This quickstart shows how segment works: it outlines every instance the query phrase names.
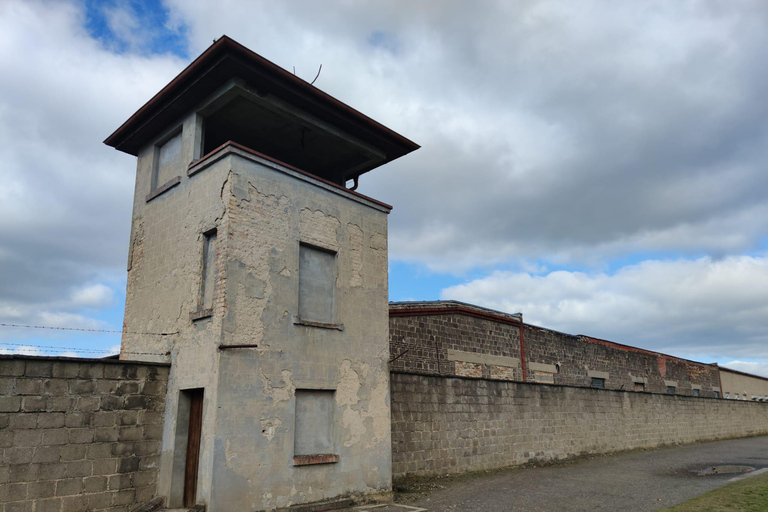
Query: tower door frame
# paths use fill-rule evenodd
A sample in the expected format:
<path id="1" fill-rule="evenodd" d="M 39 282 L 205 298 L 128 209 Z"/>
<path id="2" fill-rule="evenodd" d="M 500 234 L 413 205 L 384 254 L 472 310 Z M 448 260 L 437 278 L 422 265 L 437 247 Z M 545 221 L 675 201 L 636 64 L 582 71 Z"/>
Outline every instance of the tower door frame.
<path id="1" fill-rule="evenodd" d="M 178 404 L 174 445 L 173 465 L 169 501 L 169 507 L 185 507 L 190 508 L 196 505 L 197 497 L 204 402 L 204 388 L 180 389 L 178 396 Z"/>

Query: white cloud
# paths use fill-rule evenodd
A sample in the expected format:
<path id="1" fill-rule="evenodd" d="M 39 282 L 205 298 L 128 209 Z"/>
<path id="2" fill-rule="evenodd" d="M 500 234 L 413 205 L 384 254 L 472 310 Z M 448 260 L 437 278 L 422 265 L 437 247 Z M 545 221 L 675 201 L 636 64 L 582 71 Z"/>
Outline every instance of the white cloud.
<path id="1" fill-rule="evenodd" d="M 575 334 L 585 334 L 688 357 L 747 357 L 768 360 L 768 257 L 733 256 L 718 261 L 708 258 L 671 261 L 648 261 L 622 268 L 614 274 L 555 271 L 540 276 L 523 273 L 497 271 L 488 276 L 442 290 L 441 298 L 460 300 L 510 312 L 522 312 L 527 322 Z"/>
<path id="2" fill-rule="evenodd" d="M 75 291 L 72 296 L 72 300 L 76 306 L 83 306 L 101 308 L 107 307 L 113 304 L 114 300 L 114 292 L 107 285 L 100 284 L 86 286 Z"/>
<path id="3" fill-rule="evenodd" d="M 65 315 L 82 306 L 101 307 L 110 304 L 110 292 L 93 281 L 119 282 L 124 279 L 136 160 L 103 145 L 102 141 L 185 65 L 180 59 L 169 55 L 142 56 L 130 53 L 115 54 L 85 31 L 86 16 L 81 2 L 0 1 L 0 64 L 4 72 L 0 85 L 0 154 L 4 155 L 0 172 L 0 266 L 0 315 L 27 323 L 39 321 L 41 316 Z"/>
<path id="4" fill-rule="evenodd" d="M 224 0 L 215 4 L 169 0 L 173 20 L 188 29 L 192 55 L 209 46 L 211 39 L 225 33 L 309 80 L 320 62 L 324 68 L 318 86 L 422 144 L 423 149 L 361 179 L 361 190 L 396 206 L 390 218 L 391 258 L 419 262 L 437 270 L 459 272 L 473 267 L 537 262 L 603 264 L 606 260 L 638 251 L 673 251 L 687 255 L 710 254 L 717 257 L 754 249 L 767 233 L 763 222 L 768 204 L 763 169 L 768 153 L 763 94 L 768 85 L 762 50 L 768 43 L 763 24 L 768 6 L 761 3 L 578 2 L 439 2 L 337 3 L 332 6 L 311 1 L 246 3 Z"/>

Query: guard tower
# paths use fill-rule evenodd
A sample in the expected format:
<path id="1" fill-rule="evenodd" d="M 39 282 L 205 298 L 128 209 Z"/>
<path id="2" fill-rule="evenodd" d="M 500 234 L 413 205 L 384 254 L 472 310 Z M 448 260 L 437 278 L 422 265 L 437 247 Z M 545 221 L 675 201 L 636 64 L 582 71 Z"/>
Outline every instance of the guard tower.
<path id="1" fill-rule="evenodd" d="M 358 176 L 416 149 L 417 145 L 224 36 L 208 49 L 114 132 L 104 143 L 138 158 L 129 256 L 123 351 L 132 358 L 171 362 L 158 489 L 171 508 L 203 503 L 213 512 L 271 510 L 348 495 L 380 493 L 391 489 L 391 464 L 388 351 L 387 215 L 392 207 L 355 192 Z M 173 335 L 132 334 L 164 332 Z"/>

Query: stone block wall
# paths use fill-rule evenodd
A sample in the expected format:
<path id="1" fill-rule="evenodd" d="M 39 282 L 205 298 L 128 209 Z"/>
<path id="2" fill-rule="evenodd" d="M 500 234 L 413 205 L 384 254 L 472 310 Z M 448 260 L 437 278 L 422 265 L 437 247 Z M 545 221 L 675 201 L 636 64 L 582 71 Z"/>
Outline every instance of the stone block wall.
<path id="1" fill-rule="evenodd" d="M 675 388 L 675 394 L 708 397 L 721 395 L 718 367 L 582 335 L 572 335 L 523 323 L 521 316 L 507 314 L 454 301 L 390 303 L 390 354 L 392 370 L 430 375 L 458 376 L 591 387 L 593 377 L 599 378 L 607 389 L 666 393 L 669 386 Z"/>
<path id="2" fill-rule="evenodd" d="M 479 376 L 490 377 L 492 369 L 487 365 L 473 361 L 452 360 L 448 355 L 462 352 L 520 359 L 519 333 L 520 329 L 519 322 L 509 317 L 509 324 L 456 312 L 457 308 L 446 308 L 438 314 L 424 315 L 400 316 L 407 309 L 394 309 L 390 307 L 390 355 L 393 360 L 390 366 L 391 370 L 437 375 L 465 374 L 473 370 L 473 365 L 481 364 Z M 522 375 L 519 368 L 513 368 L 512 373 L 519 380 Z M 477 372 L 477 365 L 473 371 Z"/>
<path id="3" fill-rule="evenodd" d="M 768 433 L 768 404 L 671 395 L 453 377 L 442 377 L 401 373 L 391 373 L 393 479 L 414 476 L 431 476 L 496 468 L 529 462 L 561 459 L 586 454 L 592 454 Z"/>
<path id="4" fill-rule="evenodd" d="M 0 512 L 78 512 L 107 510 L 115 512 L 124 512 L 152 499 L 155 494 L 166 386 L 169 370 L 167 365 L 108 360 L 10 356 L 0 356 L 0 448 L 2 455 L 0 467 Z"/>

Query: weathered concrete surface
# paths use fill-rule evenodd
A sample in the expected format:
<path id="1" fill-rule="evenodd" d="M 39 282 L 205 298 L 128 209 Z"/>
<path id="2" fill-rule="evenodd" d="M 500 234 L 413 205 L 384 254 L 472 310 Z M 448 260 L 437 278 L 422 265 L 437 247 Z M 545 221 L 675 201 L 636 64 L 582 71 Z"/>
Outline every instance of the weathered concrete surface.
<path id="1" fill-rule="evenodd" d="M 376 493 L 391 488 L 389 396 L 386 249 L 380 242 L 386 239 L 386 214 L 353 201 L 340 199 L 334 193 L 308 186 L 294 178 L 247 159 L 233 157 L 215 165 L 230 165 L 227 263 L 239 269 L 235 275 L 227 273 L 226 314 L 222 338 L 225 344 L 258 343 L 258 349 L 231 349 L 221 353 L 218 389 L 218 416 L 214 454 L 212 510 L 255 510 L 321 500 L 347 493 Z M 298 467 L 294 466 L 295 389 L 334 389 L 332 446 L 339 463 Z M 344 330 L 295 324 L 298 313 L 300 242 L 331 251 L 336 255 L 334 323 L 342 325 Z"/>
<path id="2" fill-rule="evenodd" d="M 647 512 L 662 509 L 685 501 L 728 483 L 735 475 L 697 477 L 696 470 L 717 464 L 745 464 L 758 469 L 768 467 L 768 437 L 754 437 L 744 439 L 730 440 L 592 458 L 548 467 L 524 468 L 500 471 L 486 475 L 470 475 L 453 479 L 428 480 L 419 486 L 410 486 L 411 490 L 423 489 L 427 496 L 415 494 L 416 499 L 402 499 L 409 494 L 401 494 L 398 500 L 407 505 L 420 507 L 432 512 L 499 512 L 522 511 L 556 512 L 569 511 L 606 511 Z"/>
<path id="3" fill-rule="evenodd" d="M 177 185 L 148 201 L 157 146 L 151 145 L 139 153 L 124 328 L 130 333 L 179 333 L 168 336 L 124 334 L 121 357 L 173 362 L 168 389 L 159 494 L 170 497 L 169 506 L 178 506 L 180 457 L 174 458 L 180 390 L 204 387 L 203 431 L 198 482 L 198 502 L 208 504 L 210 510 L 266 510 L 348 494 L 377 493 L 391 488 L 390 426 L 388 357 L 387 208 L 236 148 L 229 148 L 188 170 L 186 165 L 198 156 L 201 125 L 198 115 L 184 118 Z M 334 390 L 332 446 L 339 462 L 294 467 L 295 389 Z M 320 327 L 299 322 L 299 256 L 301 243 L 335 254 L 334 321 Z M 216 228 L 215 281 L 210 315 L 200 310 L 204 234 Z M 234 345 L 248 345 L 252 348 L 225 348 Z"/>
<path id="4" fill-rule="evenodd" d="M 703 398 L 466 378 L 429 376 L 392 373 L 392 403 L 393 473 L 395 479 L 410 476 L 430 476 L 496 468 L 534 461 L 556 460 L 586 454 L 592 454 L 768 433 L 768 404 Z"/>

